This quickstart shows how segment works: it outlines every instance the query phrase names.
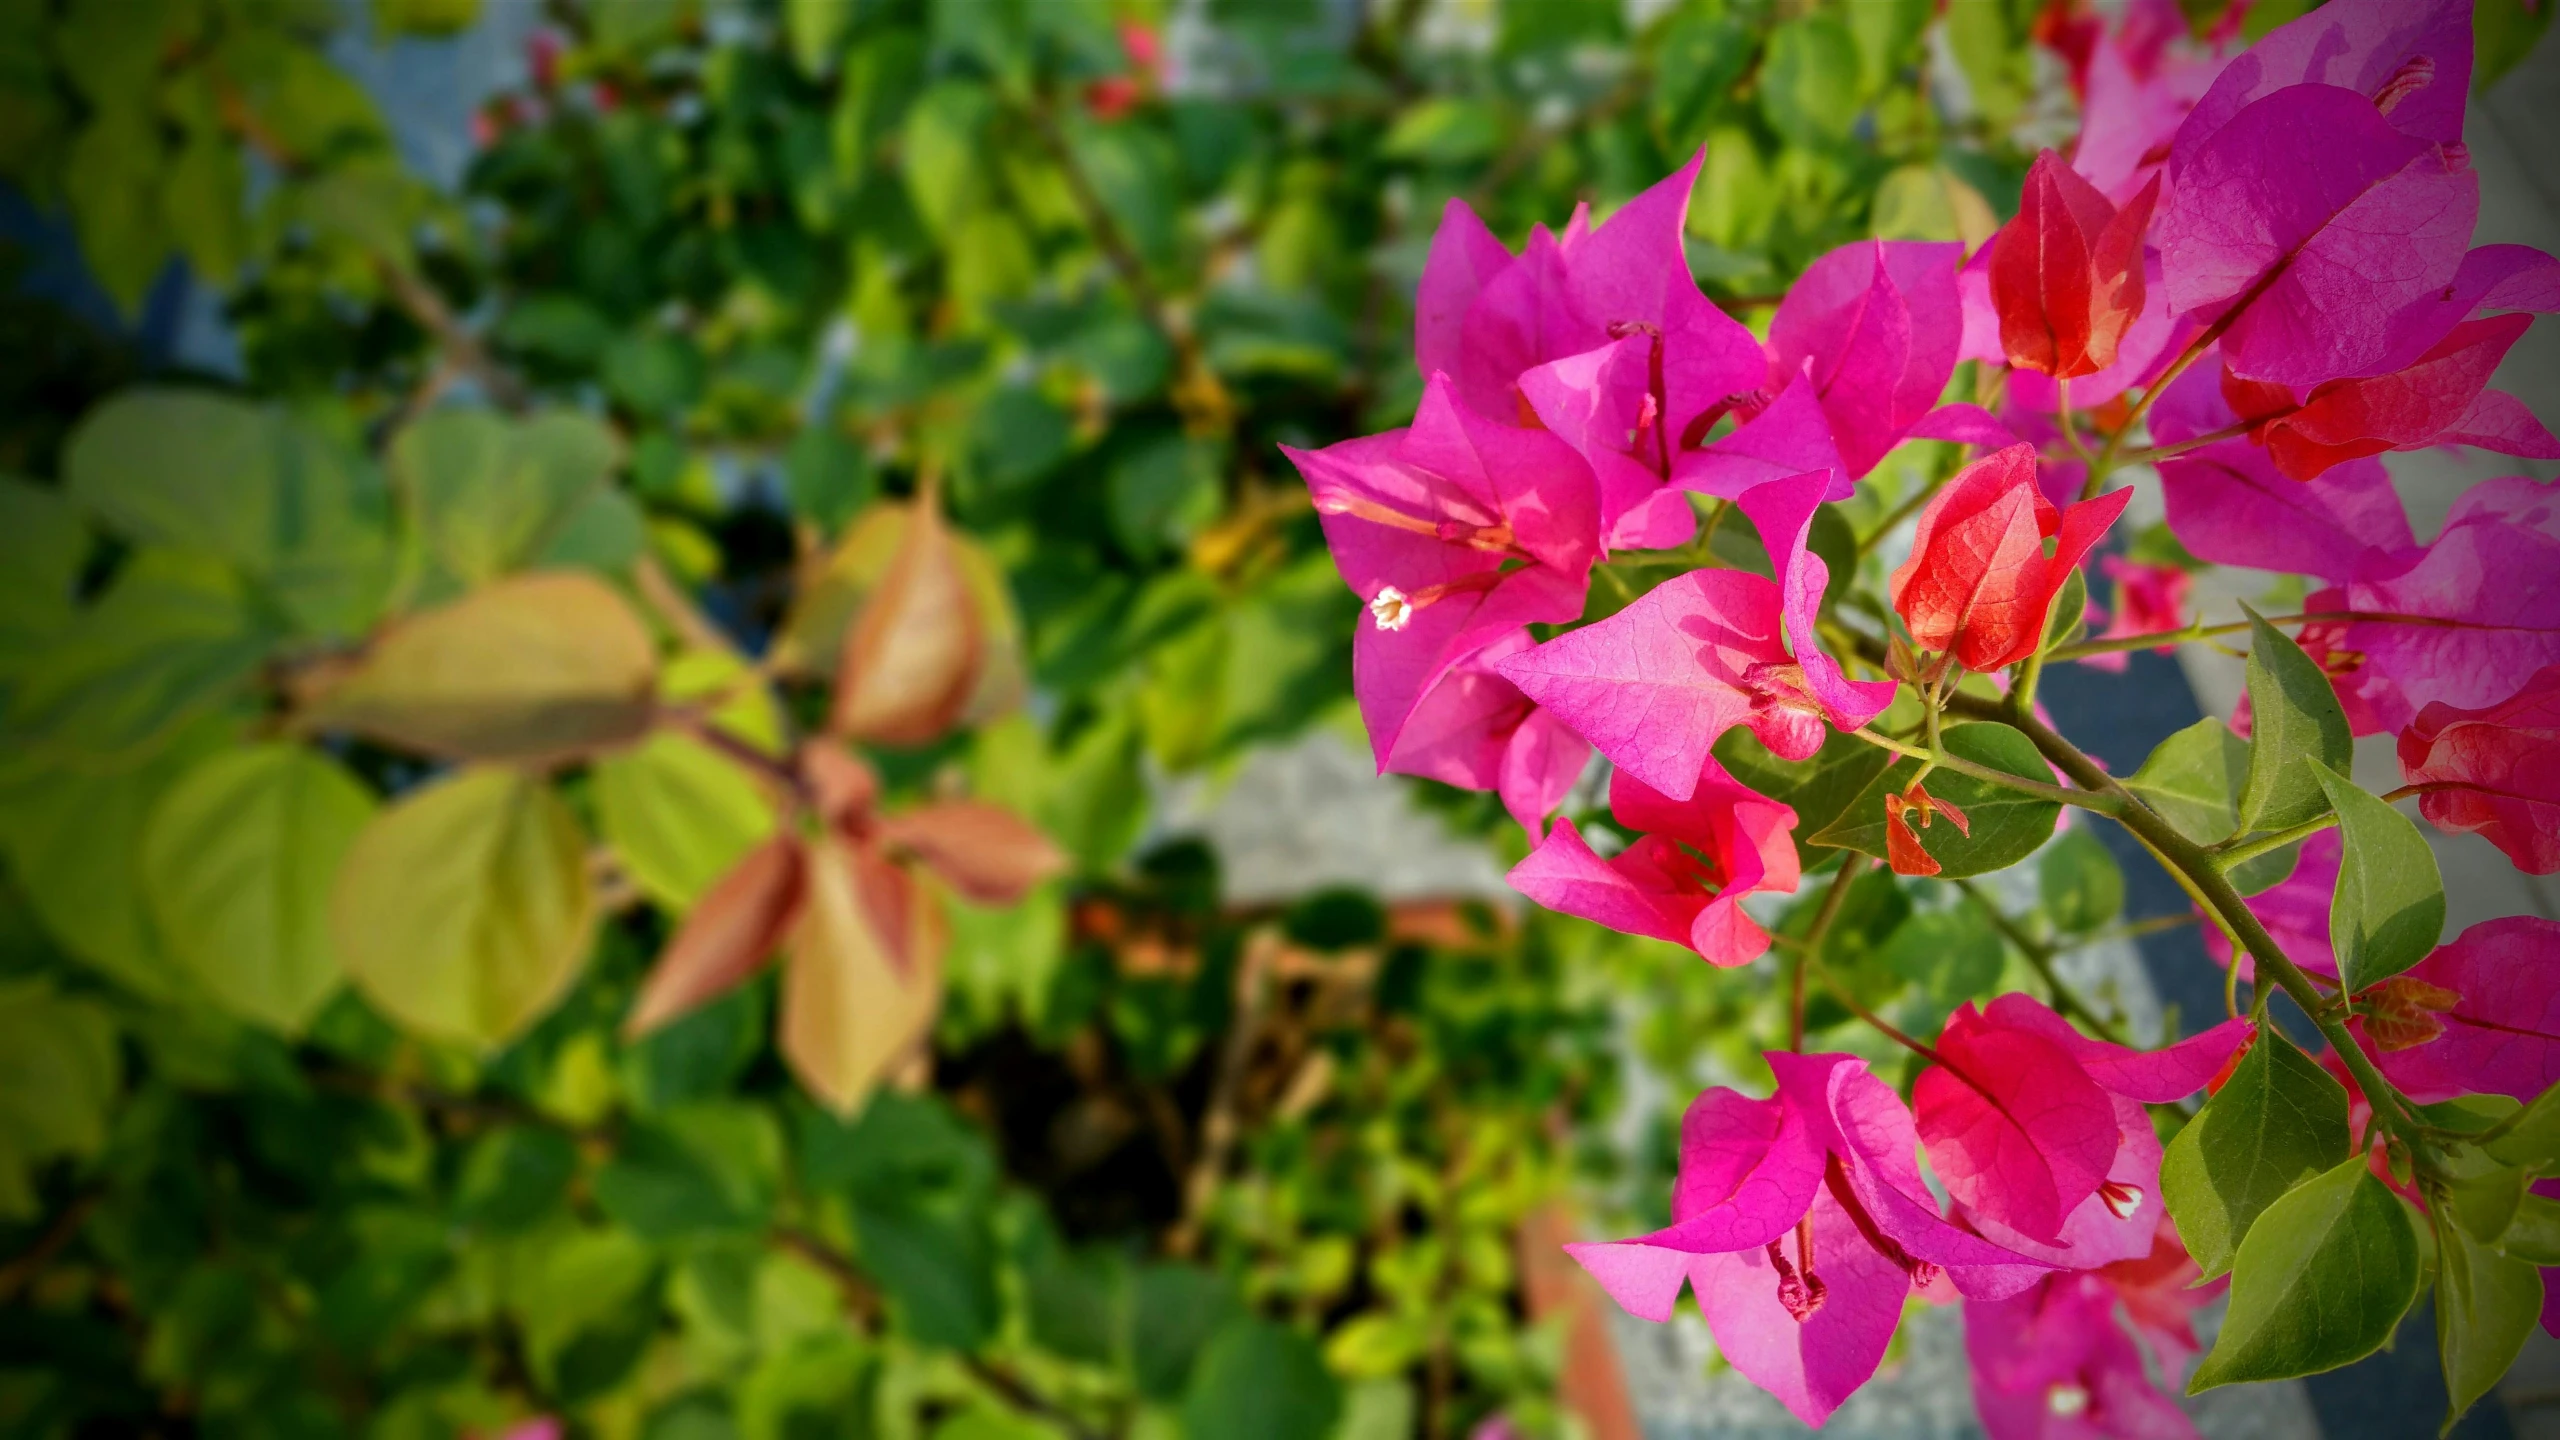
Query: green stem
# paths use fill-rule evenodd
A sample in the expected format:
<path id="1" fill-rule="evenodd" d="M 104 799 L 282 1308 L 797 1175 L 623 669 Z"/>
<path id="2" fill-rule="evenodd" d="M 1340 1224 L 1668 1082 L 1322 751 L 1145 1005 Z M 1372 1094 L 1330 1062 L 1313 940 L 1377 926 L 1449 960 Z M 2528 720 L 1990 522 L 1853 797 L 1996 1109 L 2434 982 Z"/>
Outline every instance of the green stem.
<path id="1" fill-rule="evenodd" d="M 1970 879 L 1957 878 L 1952 882 L 1989 920 L 1998 931 L 2025 956 L 2031 966 L 2043 980 L 2054 1000 L 2054 1008 L 2067 1018 L 2076 1016 L 2101 1038 L 2117 1044 L 2126 1043 L 2100 1015 L 2061 980 L 2053 965 L 2058 952 L 2049 944 L 2032 936 Z"/>
<path id="2" fill-rule="evenodd" d="M 1853 852 L 1844 858 L 1824 899 L 1798 949 L 1791 984 L 1790 1051 L 1802 1052 L 1804 1029 L 1805 974 L 1808 966 L 1814 963 L 1827 932 L 1842 908 L 1852 883 L 1865 867 L 1866 856 Z"/>
<path id="3" fill-rule="evenodd" d="M 1922 760 L 1964 775 L 2053 802 L 2113 815 L 2122 802 L 2112 796 L 2083 789 L 2060 787 L 2028 779 L 1944 751 L 1933 756 L 1930 751 L 1863 728 L 1851 733 L 1854 737 L 1898 755 Z"/>
<path id="4" fill-rule="evenodd" d="M 2094 468 L 2094 459 L 2080 437 L 2070 404 L 2068 378 L 2056 377 L 2057 421 L 2067 448 L 2075 458 Z"/>
<path id="5" fill-rule="evenodd" d="M 2253 427 L 2246 421 L 2202 434 L 2181 442 L 2133 450 L 2118 457 L 2117 466 L 2152 463 L 2225 440 L 2243 436 Z"/>
<path id="6" fill-rule="evenodd" d="M 1899 504 L 1870 533 L 1859 540 L 1856 553 L 1862 558 L 1871 553 L 1881 541 L 1904 521 L 1924 507 L 1952 478 L 1951 474 L 1932 481 Z"/>
<path id="7" fill-rule="evenodd" d="M 2162 647 L 2246 631 L 2251 622 L 2244 620 L 2207 625 L 2199 623 L 2175 630 L 2094 640 L 2056 648 L 2049 655 L 2055 661 L 2075 660 L 2093 655 Z M 2463 628 L 2463 622 L 2436 617 L 2389 612 L 2351 611 L 2318 611 L 2266 618 L 2271 625 L 2283 626 L 2328 623 L 2373 623 L 2400 624 L 2445 628 Z"/>
<path id="8" fill-rule="evenodd" d="M 2205 848 L 2226 873 L 2241 864 L 2307 838 L 2338 823 L 2335 811 L 2295 826 L 2247 839 L 2237 836 Z M 2387 804 L 2437 790 L 2461 787 L 2447 782 L 2421 782 L 2402 786 L 2380 796 Z"/>

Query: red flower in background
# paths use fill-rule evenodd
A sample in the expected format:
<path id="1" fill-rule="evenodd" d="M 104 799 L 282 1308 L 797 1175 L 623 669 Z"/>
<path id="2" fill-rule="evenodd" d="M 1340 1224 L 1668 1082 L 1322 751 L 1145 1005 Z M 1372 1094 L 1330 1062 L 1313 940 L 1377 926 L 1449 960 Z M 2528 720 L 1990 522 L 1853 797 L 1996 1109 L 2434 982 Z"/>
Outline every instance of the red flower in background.
<path id="1" fill-rule="evenodd" d="M 2094 374 L 2114 364 L 2119 344 L 2142 312 L 2146 295 L 2141 242 L 2158 195 L 2157 178 L 2120 209 L 2048 149 L 2039 154 L 2025 181 L 2019 213 L 1992 241 L 1989 281 L 2004 350 L 2011 365 L 2064 379 Z"/>

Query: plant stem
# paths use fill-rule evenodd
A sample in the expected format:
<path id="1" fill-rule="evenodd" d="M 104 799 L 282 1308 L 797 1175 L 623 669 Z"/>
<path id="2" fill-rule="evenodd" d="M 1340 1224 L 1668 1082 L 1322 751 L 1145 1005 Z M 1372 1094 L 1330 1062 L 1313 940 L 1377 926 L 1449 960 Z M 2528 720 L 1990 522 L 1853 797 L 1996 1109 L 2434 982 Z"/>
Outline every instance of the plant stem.
<path id="1" fill-rule="evenodd" d="M 1849 734 L 1868 743 L 1906 757 L 1919 759 L 1970 777 L 2052 801 L 2112 815 L 2122 802 L 2115 797 L 2082 789 L 2060 787 L 2028 779 L 1944 751 L 1933 756 L 1929 750 L 1893 739 L 1864 727 Z"/>
<path id="2" fill-rule="evenodd" d="M 1908 1034 L 1876 1014 L 1825 972 L 1821 978 L 1826 989 L 1859 1019 L 1902 1047 L 1930 1062 L 1954 1070 L 1934 1048 Z"/>
<path id="3" fill-rule="evenodd" d="M 2075 660 L 2093 655 L 2161 647 L 2246 631 L 2251 623 L 2245 620 L 2206 625 L 2199 623 L 2175 630 L 2081 642 L 2052 650 L 2050 658 L 2057 661 Z M 2464 622 L 2435 617 L 2388 612 L 2346 611 L 2318 611 L 2266 618 L 2270 624 L 2281 626 L 2327 623 L 2368 623 L 2401 624 L 2445 628 L 2464 628 Z"/>
<path id="4" fill-rule="evenodd" d="M 2302 824 L 2251 838 L 2236 836 L 2207 848 L 2207 852 L 2226 871 L 2248 861 L 2312 836 L 2338 823 L 2337 815 L 2333 811 Z M 2462 788 L 2451 782 L 2420 782 L 2402 786 L 2379 797 L 2390 803 L 2442 789 Z"/>
<path id="5" fill-rule="evenodd" d="M 2118 466 L 2158 462 L 2223 440 L 2244 436 L 2253 426 L 2245 421 L 2175 443 L 2133 450 L 2118 457 Z"/>
<path id="6" fill-rule="evenodd" d="M 1844 859 L 1798 949 L 1791 981 L 1790 1030 L 1789 1049 L 1798 1052 L 1803 1050 L 1804 1024 L 1805 973 L 1808 966 L 1814 963 L 1824 938 L 1844 904 L 1847 893 L 1856 877 L 1865 867 L 1868 857 L 1852 851 Z"/>
<path id="7" fill-rule="evenodd" d="M 2094 459 L 2080 437 L 2070 404 L 2067 378 L 2057 377 L 2055 381 L 2057 405 L 2057 422 L 2067 447 L 2074 457 L 2094 468 Z"/>
<path id="8" fill-rule="evenodd" d="M 1959 878 L 1951 882 L 1988 918 L 1996 930 L 2020 950 L 2048 987 L 2056 1010 L 2067 1018 L 2077 1016 L 2102 1039 L 2119 1044 L 2127 1042 L 2059 977 L 2052 965 L 2058 952 L 2053 946 L 2034 937 L 1999 907 L 1995 900 L 1969 879 Z"/>

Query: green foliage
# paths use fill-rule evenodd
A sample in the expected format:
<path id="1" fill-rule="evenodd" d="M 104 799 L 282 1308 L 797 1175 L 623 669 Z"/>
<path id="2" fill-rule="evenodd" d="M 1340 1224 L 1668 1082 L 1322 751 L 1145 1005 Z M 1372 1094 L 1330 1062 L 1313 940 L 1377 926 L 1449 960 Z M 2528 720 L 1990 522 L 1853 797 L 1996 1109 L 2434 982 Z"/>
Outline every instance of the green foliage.
<path id="1" fill-rule="evenodd" d="M 2320 767 L 2343 773 L 2353 760 L 2349 725 L 2325 673 L 2295 642 L 2253 613 L 2247 679 L 2252 717 L 2249 771 L 2237 804 L 2242 830 L 2279 830 L 2314 819 L 2330 810 L 2330 799 L 2320 779 Z"/>
<path id="2" fill-rule="evenodd" d="M 2344 848 L 2331 908 L 2330 931 L 2341 977 L 2350 990 L 2359 990 L 2414 966 L 2434 949 L 2445 922 L 2445 897 L 2433 850 L 2411 820 L 2323 764 L 2312 771 L 2339 818 Z"/>
<path id="3" fill-rule="evenodd" d="M 2065 932 L 2088 933 L 2112 921 L 2123 910 L 2124 875 L 2102 842 L 2084 825 L 2069 829 L 2042 852 L 2038 870 L 2039 891 L 2045 913 Z"/>
<path id="4" fill-rule="evenodd" d="M 2209 1278 L 2231 1268 L 2271 1207 L 2311 1176 L 2336 1168 L 2349 1154 L 2345 1089 L 2272 1026 L 2264 1026 L 2220 1092 L 2170 1142 L 2162 1161 L 2162 1195 L 2188 1249 Z"/>
<path id="5" fill-rule="evenodd" d="M 2164 739 L 2132 777 L 2125 780 L 2125 786 L 2190 839 L 2207 845 L 2230 837 L 2239 825 L 2239 799 L 2248 782 L 2252 753 L 2250 741 L 2233 734 L 2219 718 L 2207 717 Z"/>
<path id="6" fill-rule="evenodd" d="M 1960 833 L 1943 818 L 1921 832 L 1922 844 L 1941 865 L 1946 878 L 1980 875 L 2024 860 L 2052 836 L 2060 804 L 1943 768 L 1928 776 L 1930 792 L 1959 807 L 1969 820 L 1970 834 Z M 1855 849 L 1880 858 L 1886 854 L 1884 796 L 1904 792 L 1922 762 L 1901 756 L 1845 807 L 1839 818 L 1814 835 L 1813 843 Z M 2018 777 L 2050 784 L 2051 772 L 2027 736 L 2006 725 L 1983 723 L 1950 727 L 1944 734 L 1948 753 Z"/>
<path id="7" fill-rule="evenodd" d="M 2326 1371 L 2365 1357 L 2388 1341 L 2416 1295 L 2420 1274 L 2419 1248 L 2408 1210 L 2372 1173 L 2363 1155 L 2354 1155 L 2292 1189 L 2269 1206 L 2241 1243 L 2234 1263 L 2230 1311 L 2215 1345 L 2188 1384 L 2189 1394 L 2239 1381 L 2279 1379 Z"/>

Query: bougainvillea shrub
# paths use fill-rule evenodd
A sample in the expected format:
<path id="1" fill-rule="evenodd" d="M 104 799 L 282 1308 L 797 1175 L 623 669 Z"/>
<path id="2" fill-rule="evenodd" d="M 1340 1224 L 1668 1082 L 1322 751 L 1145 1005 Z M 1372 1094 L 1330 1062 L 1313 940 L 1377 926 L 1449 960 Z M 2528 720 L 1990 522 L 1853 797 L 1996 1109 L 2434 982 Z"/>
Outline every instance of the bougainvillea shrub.
<path id="1" fill-rule="evenodd" d="M 1584 209 L 1510 250 L 1461 199 L 1447 204 L 1420 282 L 1413 351 L 1426 388 L 1410 427 L 1291 453 L 1357 598 L 1354 680 L 1379 766 L 1499 794 L 1532 842 L 1511 883 L 1539 905 L 1742 967 L 1774 949 L 1790 995 L 1789 1043 L 1762 1055 L 1766 1094 L 1708 1088 L 1683 1117 L 1666 1227 L 1570 1251 L 1627 1312 L 1662 1322 L 1689 1291 L 1731 1365 L 1816 1426 L 1876 1371 L 1912 1298 L 1962 1305 L 1979 1411 L 1993 1435 L 2192 1433 L 2155 1377 L 2190 1390 L 2321 1372 L 2377 1350 L 2430 1283 L 2454 1417 L 2488 1391 L 2542 1317 L 2560 1210 L 2532 1188 L 2560 1157 L 2560 924 L 2530 916 L 2482 923 L 2439 947 L 2444 891 L 2418 823 L 2482 834 L 2530 874 L 2560 865 L 2552 677 L 2560 648 L 2560 498 L 2529 476 L 2480 483 L 2421 546 L 2375 456 L 2439 445 L 2560 459 L 2560 440 L 2491 374 L 2537 313 L 2560 308 L 2560 260 L 2519 245 L 2472 246 L 2480 183 L 2460 140 L 2474 51 L 2471 6 L 2418 0 L 2336 0 L 2252 40 L 2230 27 L 2197 37 L 2167 4 L 2082 22 L 2083 141 L 2034 157 L 2012 218 L 1976 243 L 1858 240 L 1814 260 L 1753 332 L 1698 291 L 1682 241 L 1705 153 L 1595 223 Z M 1826 942 L 1869 868 L 1956 881 L 2016 862 L 2062 826 L 2121 825 L 2187 889 L 2230 971 L 2227 1019 L 2155 1049 L 2123 1044 L 2048 966 L 2033 989 L 1971 997 L 1909 1029 L 1866 1005 Z M 2245 631 L 2246 713 L 2172 736 L 2133 775 L 2110 775 L 2036 704 L 2047 667 Z M 2150 471 L 2166 490 L 2167 538 L 2188 557 L 2306 576 L 2296 613 L 2191 620 L 2183 570 L 2110 553 L 2111 616 L 2091 639 L 2088 566 Z M 1862 527 L 1832 516 L 1912 439 L 1943 441 L 1943 460 Z M 1910 1059 L 1899 1069 L 1807 1044 L 1807 1007 L 1825 994 Z M 2354 735 L 2394 732 L 2407 784 L 2378 797 L 2348 779 Z M 2229 1316 L 2200 1361 L 2187 1313 L 2228 1283 Z M 1803 888 L 1810 922 L 1770 930 L 1766 899 Z M 1575 788 L 1587 751 L 1608 762 L 1605 798 Z M 2312 1027 L 2290 1037 L 2266 1008 L 2282 992 Z"/>

